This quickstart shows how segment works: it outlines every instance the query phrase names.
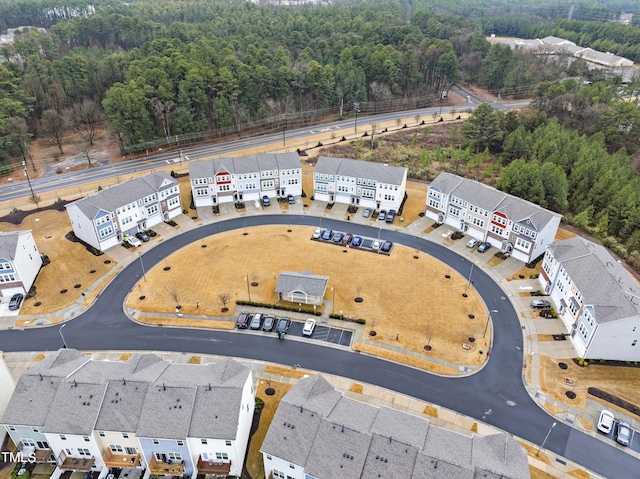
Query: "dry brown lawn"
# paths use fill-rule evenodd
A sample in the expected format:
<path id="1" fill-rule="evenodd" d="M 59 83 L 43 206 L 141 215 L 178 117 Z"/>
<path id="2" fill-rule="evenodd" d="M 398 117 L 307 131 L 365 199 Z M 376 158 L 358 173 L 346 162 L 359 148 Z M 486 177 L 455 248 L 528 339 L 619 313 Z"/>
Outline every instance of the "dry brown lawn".
<path id="1" fill-rule="evenodd" d="M 28 215 L 20 225 L 14 225 L 7 223 L 1 223 L 2 231 L 32 230 L 34 238 L 40 252 L 47 255 L 52 263 L 42 268 L 35 282 L 36 290 L 35 298 L 26 299 L 20 313 L 24 315 L 37 314 L 44 314 L 56 312 L 72 304 L 81 297 L 82 292 L 115 266 L 115 262 L 107 255 L 95 256 L 86 250 L 82 244 L 69 241 L 65 238 L 65 234 L 72 230 L 66 211 L 47 210 Z M 38 307 L 33 306 L 37 301 L 43 303 Z M 111 264 L 104 264 L 104 260 L 111 260 Z M 59 292 L 63 290 L 68 290 L 63 295 Z"/>
<path id="2" fill-rule="evenodd" d="M 555 242 L 559 242 L 573 237 L 577 236 L 577 234 L 567 229 L 560 227 L 558 229 L 554 239 Z"/>
<path id="3" fill-rule="evenodd" d="M 540 381 L 543 392 L 566 404 L 581 410 L 586 405 L 587 391 L 588 387 L 597 387 L 635 404 L 640 404 L 640 390 L 637 386 L 640 382 L 640 368 L 604 366 L 593 364 L 586 367 L 579 367 L 570 359 L 559 360 L 542 355 L 540 359 Z M 574 400 L 567 399 L 566 391 L 573 391 L 577 396 Z M 567 370 L 559 369 L 558 362 L 563 362 L 569 366 Z M 565 382 L 565 377 L 570 378 L 573 383 L 569 384 Z M 616 408 L 612 405 L 607 405 L 612 409 Z"/>
<path id="4" fill-rule="evenodd" d="M 144 317 L 155 312 L 172 313 L 178 303 L 183 314 L 221 315 L 221 295 L 227 295 L 233 300 L 248 300 L 247 281 L 259 285 L 250 287 L 251 301 L 276 303 L 275 286 L 278 272 L 308 270 L 314 273 L 330 276 L 325 299 L 332 299 L 335 286 L 334 313 L 366 319 L 366 335 L 373 328 L 377 335 L 371 339 L 377 342 L 395 344 L 416 352 L 423 352 L 427 342 L 433 348 L 429 354 L 460 364 L 480 364 L 483 358 L 478 349 L 487 348 L 484 340 L 471 343 L 471 350 L 462 350 L 462 343 L 469 343 L 468 337 L 478 337 L 483 333 L 486 309 L 473 289 L 468 289 L 466 280 L 432 257 L 420 253 L 417 260 L 412 257 L 417 254 L 409 248 L 396 245 L 390 257 L 353 249 L 343 254 L 343 247 L 310 241 L 313 227 L 293 227 L 290 234 L 285 226 L 265 226 L 219 234 L 179 250 L 147 272 L 147 282 L 142 282 L 141 292 L 146 298 L 140 301 L 137 293 L 127 298 L 127 305 L 141 311 Z M 363 303 L 355 303 L 355 297 L 363 297 Z M 234 307 L 233 302 L 228 305 L 232 314 Z M 445 279 L 445 274 L 450 274 L 451 279 Z"/>
<path id="5" fill-rule="evenodd" d="M 397 352 L 384 349 L 379 347 L 372 346 L 357 342 L 353 346 L 354 350 L 375 356 L 384 358 L 402 364 L 430 371 L 437 374 L 448 375 L 457 375 L 459 371 L 456 369 L 423 359 L 418 358 Z"/>

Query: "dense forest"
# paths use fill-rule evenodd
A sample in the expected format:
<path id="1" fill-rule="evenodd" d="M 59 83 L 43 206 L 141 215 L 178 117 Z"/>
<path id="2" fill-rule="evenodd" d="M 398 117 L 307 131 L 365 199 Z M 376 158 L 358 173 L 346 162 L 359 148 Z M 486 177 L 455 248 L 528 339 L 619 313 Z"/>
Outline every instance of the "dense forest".
<path id="1" fill-rule="evenodd" d="M 47 28 L 47 34 L 26 28 L 0 47 L 0 167 L 10 172 L 12 161 L 26 159 L 29 142 L 38 137 L 50 141 L 62 156 L 71 134 L 89 150 L 98 128 L 106 123 L 124 151 L 138 151 L 150 142 L 197 137 L 197 132 L 241 131 L 254 123 L 286 120 L 292 125 L 307 118 L 336 117 L 352 114 L 355 101 L 364 113 L 389 109 L 436 104 L 442 91 L 461 81 L 478 84 L 504 97 L 533 97 L 532 109 L 505 115 L 483 104 L 463 127 L 470 164 L 490 154 L 498 159 L 494 169 L 500 176 L 499 187 L 565 214 L 568 219 L 602 237 L 632 262 L 638 262 L 640 246 L 640 188 L 637 171 L 639 109 L 636 100 L 639 82 L 623 85 L 619 78 L 606 79 L 604 71 L 590 68 L 584 61 L 552 58 L 489 43 L 485 36 L 491 33 L 534 38 L 553 34 L 592 48 L 640 59 L 640 27 L 613 22 L 623 12 L 634 13 L 638 3 L 615 0 L 585 3 L 513 0 L 425 0 L 376 2 L 343 0 L 324 7 L 280 8 L 241 1 L 163 0 L 137 0 L 127 3 L 111 0 L 0 0 L 0 29 L 27 25 Z"/>

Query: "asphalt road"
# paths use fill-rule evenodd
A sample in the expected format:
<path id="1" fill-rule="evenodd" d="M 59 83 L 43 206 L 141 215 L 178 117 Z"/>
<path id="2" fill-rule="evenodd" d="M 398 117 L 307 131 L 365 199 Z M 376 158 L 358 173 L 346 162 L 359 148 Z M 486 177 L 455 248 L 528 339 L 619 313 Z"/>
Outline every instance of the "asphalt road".
<path id="1" fill-rule="evenodd" d="M 499 287 L 479 267 L 474 270 L 474 285 L 489 309 L 499 310 L 492 315 L 495 333 L 489 361 L 481 371 L 465 378 L 445 378 L 390 362 L 305 341 L 283 341 L 258 335 L 144 326 L 131 322 L 123 312 L 122 302 L 143 272 L 137 260 L 124 269 L 107 288 L 87 312 L 67 323 L 63 334 L 69 347 L 85 350 L 165 350 L 248 358 L 283 364 L 298 364 L 303 368 L 330 373 L 373 384 L 449 408 L 498 427 L 537 444 L 542 442 L 554 420 L 529 397 L 522 383 L 523 339 L 517 314 Z M 548 438 L 545 447 L 608 478 L 640 478 L 640 461 L 618 449 L 559 422 Z M 220 222 L 189 231 L 165 241 L 142 257 L 147 269 L 176 250 L 201 238 L 224 231 L 266 224 L 319 226 L 320 218 L 303 216 L 262 215 Z M 8 352 L 54 350 L 62 346 L 57 327 L 30 330 L 0 332 L 0 349 Z M 421 250 L 447 263 L 466 278 L 470 274 L 471 263 L 444 247 L 403 233 L 383 230 L 380 238 Z M 368 236 L 378 236 L 377 228 L 323 218 L 323 226 Z M 428 302 L 429 292 L 423 291 L 424 299 Z"/>

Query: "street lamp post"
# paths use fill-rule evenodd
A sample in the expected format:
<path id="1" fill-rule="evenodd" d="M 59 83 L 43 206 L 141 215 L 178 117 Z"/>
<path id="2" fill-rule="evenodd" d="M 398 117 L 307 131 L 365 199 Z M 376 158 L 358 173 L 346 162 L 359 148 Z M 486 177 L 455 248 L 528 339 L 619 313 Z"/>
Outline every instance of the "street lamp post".
<path id="1" fill-rule="evenodd" d="M 439 102 L 440 103 L 439 116 L 441 116 L 443 103 L 444 99 L 445 98 L 447 94 L 446 90 L 443 90 L 440 95 Z"/>
<path id="2" fill-rule="evenodd" d="M 558 423 L 554 422 L 553 422 L 545 438 L 540 446 L 537 451 L 536 455 L 539 455 L 540 451 L 544 446 L 551 433 L 551 432 L 556 425 Z"/>
<path id="3" fill-rule="evenodd" d="M 64 323 L 59 329 L 59 333 L 61 337 L 63 344 L 63 348 L 67 349 L 67 345 L 63 335 L 62 330 L 66 325 L 66 323 Z"/>
<path id="4" fill-rule="evenodd" d="M 355 119 L 354 130 L 354 134 L 357 134 L 357 124 L 358 114 L 360 111 L 360 103 L 358 102 L 354 102 Z"/>
<path id="5" fill-rule="evenodd" d="M 34 198 L 35 200 L 35 195 L 31 184 L 29 175 L 27 169 L 26 161 L 23 161 L 22 164 L 24 169 L 24 173 L 27 179 L 31 192 L 32 198 Z"/>
<path id="6" fill-rule="evenodd" d="M 286 131 L 286 113 L 283 113 L 282 116 L 283 124 L 282 129 L 283 127 L 283 146 L 286 146 L 285 129 Z"/>
<path id="7" fill-rule="evenodd" d="M 486 335 L 486 334 L 491 316 L 492 313 L 496 313 L 499 311 L 497 310 L 490 310 L 488 314 L 487 320 L 485 326 L 483 335 L 483 339 Z"/>
<path id="8" fill-rule="evenodd" d="M 146 278 L 145 269 L 143 264 L 142 257 L 140 253 L 138 253 L 138 255 L 140 262 L 142 270 L 143 277 L 145 282 L 147 281 Z"/>
<path id="9" fill-rule="evenodd" d="M 467 290 L 471 284 L 472 272 L 473 272 L 474 264 L 476 263 L 472 262 L 469 276 L 467 286 Z"/>
<path id="10" fill-rule="evenodd" d="M 251 302 L 250 287 L 248 274 L 247 276 L 246 274 L 245 279 L 247 284 L 247 288 L 248 294 L 249 302 Z"/>
<path id="11" fill-rule="evenodd" d="M 335 287 L 336 286 L 332 287 L 332 310 L 331 314 L 333 315 L 334 314 L 335 300 Z"/>

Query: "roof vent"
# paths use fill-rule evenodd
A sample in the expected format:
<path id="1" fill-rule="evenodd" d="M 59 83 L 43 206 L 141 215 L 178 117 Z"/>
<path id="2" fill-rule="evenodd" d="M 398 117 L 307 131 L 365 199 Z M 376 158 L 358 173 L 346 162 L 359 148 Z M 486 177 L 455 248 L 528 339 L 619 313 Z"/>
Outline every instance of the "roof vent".
<path id="1" fill-rule="evenodd" d="M 166 387 L 164 382 L 162 386 L 163 387 L 163 391 L 166 391 Z"/>
<path id="2" fill-rule="evenodd" d="M 124 377 L 123 379 L 123 385 L 127 386 L 126 385 L 126 381 Z"/>
<path id="3" fill-rule="evenodd" d="M 342 425 L 341 432 L 342 433 L 344 433 L 344 425 Z"/>
<path id="4" fill-rule="evenodd" d="M 43 381 L 43 377 L 41 373 L 39 373 L 40 381 Z"/>

